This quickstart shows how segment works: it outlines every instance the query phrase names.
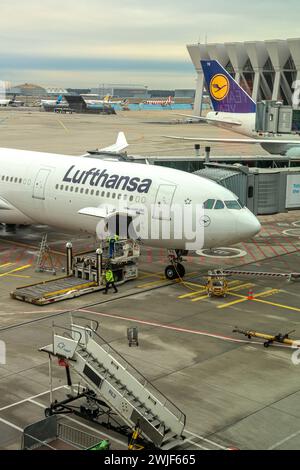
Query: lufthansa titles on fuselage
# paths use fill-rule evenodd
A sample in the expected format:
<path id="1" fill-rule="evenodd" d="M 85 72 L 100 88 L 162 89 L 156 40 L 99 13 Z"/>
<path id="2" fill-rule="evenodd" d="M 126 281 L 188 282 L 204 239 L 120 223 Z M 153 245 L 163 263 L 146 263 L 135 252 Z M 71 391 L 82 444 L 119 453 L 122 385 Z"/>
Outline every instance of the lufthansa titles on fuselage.
<path id="1" fill-rule="evenodd" d="M 102 170 L 95 168 L 89 169 L 88 171 L 77 169 L 75 165 L 72 165 L 68 170 L 63 179 L 64 182 L 76 184 L 88 184 L 93 187 L 99 187 L 109 189 L 119 189 L 125 191 L 133 192 L 136 191 L 140 193 L 148 193 L 152 184 L 152 179 L 144 179 L 142 180 L 138 177 L 130 177 L 130 176 L 114 174 L 110 175 L 106 169 Z"/>

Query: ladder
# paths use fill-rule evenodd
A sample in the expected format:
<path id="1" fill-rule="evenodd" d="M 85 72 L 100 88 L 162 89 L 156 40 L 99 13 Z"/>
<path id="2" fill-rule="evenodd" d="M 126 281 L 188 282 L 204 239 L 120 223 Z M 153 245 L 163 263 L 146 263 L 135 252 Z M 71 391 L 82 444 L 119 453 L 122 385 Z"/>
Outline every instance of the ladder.
<path id="1" fill-rule="evenodd" d="M 47 233 L 43 234 L 39 249 L 38 256 L 37 254 L 36 268 L 36 272 L 51 272 L 56 275 L 56 269 L 53 262 L 50 248 L 48 244 L 48 237 Z M 47 261 L 49 261 L 50 265 L 51 266 L 47 266 Z"/>
<path id="2" fill-rule="evenodd" d="M 54 326 L 54 344 L 41 349 L 42 351 L 50 352 L 56 356 L 70 360 L 69 365 L 83 379 L 90 389 L 94 391 L 99 399 L 103 400 L 131 429 L 139 427 L 142 437 L 149 441 L 162 450 L 170 450 L 182 444 L 185 438 L 183 434 L 186 422 L 186 415 L 164 395 L 102 338 L 93 327 L 83 326 L 74 321 L 72 316 L 70 328 L 66 328 L 63 334 L 58 334 Z"/>

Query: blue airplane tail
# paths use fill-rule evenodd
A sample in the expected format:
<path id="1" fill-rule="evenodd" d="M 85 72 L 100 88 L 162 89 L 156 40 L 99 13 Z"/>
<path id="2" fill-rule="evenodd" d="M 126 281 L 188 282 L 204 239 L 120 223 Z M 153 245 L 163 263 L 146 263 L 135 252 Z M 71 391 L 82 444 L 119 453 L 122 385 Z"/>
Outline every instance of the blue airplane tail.
<path id="1" fill-rule="evenodd" d="M 56 103 L 57 105 L 60 104 L 63 99 L 63 95 L 60 95 L 58 98 Z"/>
<path id="2" fill-rule="evenodd" d="M 218 112 L 239 113 L 256 113 L 256 104 L 253 100 L 235 80 L 231 76 L 219 62 L 215 60 L 201 60 L 202 67 L 206 83 L 207 89 L 211 99 L 214 111 Z"/>

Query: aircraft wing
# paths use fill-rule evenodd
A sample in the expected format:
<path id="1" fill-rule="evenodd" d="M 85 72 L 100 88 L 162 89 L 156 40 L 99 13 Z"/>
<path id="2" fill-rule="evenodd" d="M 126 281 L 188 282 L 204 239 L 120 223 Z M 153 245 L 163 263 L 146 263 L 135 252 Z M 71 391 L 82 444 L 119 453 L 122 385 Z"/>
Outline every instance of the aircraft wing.
<path id="1" fill-rule="evenodd" d="M 116 143 L 112 145 L 105 148 L 99 149 L 99 152 L 105 152 L 116 153 L 121 151 L 128 147 L 129 145 L 127 142 L 124 132 L 119 132 Z"/>
<path id="2" fill-rule="evenodd" d="M 228 124 L 232 125 L 241 126 L 241 122 L 240 121 L 236 121 L 229 119 L 225 119 L 211 118 L 199 116 L 183 114 L 177 113 L 177 115 L 201 121 Z"/>
<path id="3" fill-rule="evenodd" d="M 89 216 L 101 219 L 109 219 L 110 217 L 118 215 L 121 216 L 135 217 L 140 214 L 136 211 L 129 210 L 125 209 L 120 211 L 110 210 L 113 208 L 103 207 L 87 207 L 78 211 L 78 214 L 82 215 Z"/>
<path id="4" fill-rule="evenodd" d="M 162 137 L 178 140 L 190 141 L 201 142 L 226 143 L 239 144 L 270 144 L 289 145 L 293 145 L 297 146 L 300 145 L 300 140 L 297 141 L 293 140 L 272 139 L 246 138 L 221 138 L 199 137 L 189 137 L 167 136 Z"/>

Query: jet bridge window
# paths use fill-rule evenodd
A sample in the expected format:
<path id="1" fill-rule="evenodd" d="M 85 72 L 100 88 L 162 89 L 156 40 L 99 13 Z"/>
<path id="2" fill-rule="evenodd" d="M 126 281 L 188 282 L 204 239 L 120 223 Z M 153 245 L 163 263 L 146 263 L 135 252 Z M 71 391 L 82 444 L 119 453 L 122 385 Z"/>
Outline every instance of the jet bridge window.
<path id="1" fill-rule="evenodd" d="M 206 209 L 213 209 L 213 208 L 215 204 L 215 200 L 213 199 L 208 199 L 205 203 L 204 201 L 203 208 Z"/>
<path id="2" fill-rule="evenodd" d="M 224 207 L 225 207 L 223 202 L 221 200 L 217 200 L 215 204 L 214 209 L 224 209 Z"/>
<path id="3" fill-rule="evenodd" d="M 229 201 L 225 201 L 225 204 L 228 209 L 239 210 L 241 210 L 241 206 L 237 200 L 233 200 Z"/>

